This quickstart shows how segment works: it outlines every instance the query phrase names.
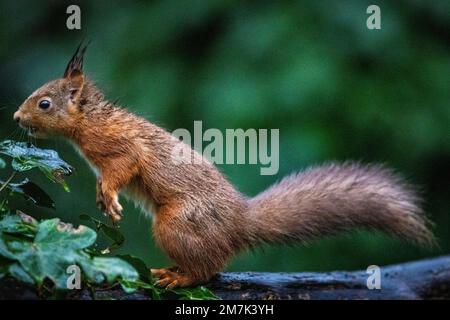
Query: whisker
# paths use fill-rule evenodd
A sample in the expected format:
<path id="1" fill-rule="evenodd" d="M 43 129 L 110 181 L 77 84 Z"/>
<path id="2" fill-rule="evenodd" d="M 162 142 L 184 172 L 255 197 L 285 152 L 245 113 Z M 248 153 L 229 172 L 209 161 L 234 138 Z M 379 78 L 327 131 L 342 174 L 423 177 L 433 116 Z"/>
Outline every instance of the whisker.
<path id="1" fill-rule="evenodd" d="M 12 138 L 10 139 L 14 140 L 18 140 L 16 139 L 20 140 L 21 138 L 21 136 L 23 129 L 19 127 L 15 130 L 15 132 Z"/>
<path id="2" fill-rule="evenodd" d="M 14 140 L 15 135 L 17 134 L 19 129 L 20 129 L 20 127 L 16 127 L 16 128 L 2 139 L 3 140 L 7 140 L 9 139 Z"/>
<path id="3" fill-rule="evenodd" d="M 24 139 L 25 129 L 21 128 L 22 130 L 20 132 L 19 141 L 23 141 Z"/>
<path id="4" fill-rule="evenodd" d="M 37 139 L 38 141 L 37 137 L 33 136 L 34 140 L 34 144 L 37 148 L 38 146 Z"/>
<path id="5" fill-rule="evenodd" d="M 23 129 L 21 127 L 17 127 L 14 133 L 14 134 L 11 138 L 12 140 L 16 140 L 21 141 L 22 139 L 22 135 Z"/>

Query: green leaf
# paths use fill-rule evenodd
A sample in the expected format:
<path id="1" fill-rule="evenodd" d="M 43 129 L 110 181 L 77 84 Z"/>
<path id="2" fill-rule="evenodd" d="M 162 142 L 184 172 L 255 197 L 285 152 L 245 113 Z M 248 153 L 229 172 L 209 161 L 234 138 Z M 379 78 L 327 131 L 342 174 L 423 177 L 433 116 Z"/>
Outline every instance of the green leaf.
<path id="1" fill-rule="evenodd" d="M 203 286 L 197 286 L 199 287 L 191 288 L 180 288 L 168 290 L 175 293 L 180 296 L 180 299 L 185 300 L 219 300 L 220 298 L 215 295 L 215 294 L 205 287 Z"/>
<path id="2" fill-rule="evenodd" d="M 3 217 L 0 221 L 0 232 L 12 234 L 18 234 L 22 236 L 34 238 L 37 230 L 38 222 L 33 218 L 25 214 L 18 210 L 17 215 L 7 215 Z"/>
<path id="3" fill-rule="evenodd" d="M 9 272 L 9 267 L 10 267 L 12 263 L 11 260 L 5 258 L 0 255 L 0 279 L 7 275 Z"/>
<path id="4" fill-rule="evenodd" d="M 96 230 L 104 233 L 107 237 L 113 241 L 111 245 L 100 251 L 104 254 L 109 253 L 113 250 L 118 248 L 122 246 L 125 240 L 125 238 L 121 232 L 115 227 L 110 226 L 104 223 L 97 219 L 85 214 L 81 214 L 79 218 L 82 220 L 87 221 L 94 223 Z"/>
<path id="5" fill-rule="evenodd" d="M 0 159 L 0 169 L 2 169 L 6 167 L 6 165 L 5 161 L 1 158 Z"/>
<path id="6" fill-rule="evenodd" d="M 26 179 L 21 182 L 17 183 L 11 183 L 6 187 L 15 194 L 21 195 L 26 200 L 31 202 L 36 205 L 45 207 L 50 208 L 55 208 L 55 204 L 48 194 L 37 185 L 27 179 Z"/>
<path id="7" fill-rule="evenodd" d="M 51 280 L 58 289 L 66 289 L 69 275 L 66 271 L 69 266 L 76 265 L 82 269 L 84 276 L 83 280 L 87 282 L 98 283 L 106 282 L 110 283 L 122 279 L 128 281 L 136 281 L 139 277 L 137 271 L 128 263 L 118 258 L 100 257 L 92 257 L 87 253 L 87 249 L 94 244 L 97 236 L 95 231 L 85 226 L 80 226 L 76 228 L 69 224 L 63 223 L 58 219 L 46 220 L 39 222 L 24 214 L 13 216 L 7 216 L 0 220 L 0 256 L 17 262 L 21 269 L 9 270 L 11 276 L 13 270 L 19 279 L 26 277 L 19 272 L 23 270 L 37 285 L 41 285 L 46 278 Z M 29 236 L 30 232 L 33 236 Z"/>
<path id="8" fill-rule="evenodd" d="M 40 169 L 48 178 L 54 182 L 61 184 L 66 191 L 70 191 L 63 178 L 64 175 L 68 175 L 72 173 L 73 169 L 72 167 L 60 158 L 57 152 L 53 150 L 36 148 L 35 146 L 24 142 L 18 142 L 7 140 L 0 143 L 0 153 L 7 155 L 13 158 L 12 165 L 13 169 L 21 172 L 30 170 L 34 168 Z"/>
<path id="9" fill-rule="evenodd" d="M 157 300 L 161 300 L 163 293 L 167 290 L 153 286 L 154 280 L 151 274 L 150 269 L 142 260 L 134 256 L 126 254 L 128 255 L 118 255 L 119 258 L 126 261 L 134 267 L 138 272 L 139 276 L 139 280 L 135 281 L 125 281 L 123 280 L 119 281 L 122 287 L 125 292 L 130 293 L 134 292 L 139 289 L 150 290 L 152 295 L 152 299 Z"/>
<path id="10" fill-rule="evenodd" d="M 0 219 L 0 277 L 8 274 L 24 282 L 42 285 L 45 279 L 50 279 L 58 289 L 66 289 L 69 276 L 66 269 L 73 264 L 79 266 L 83 273 L 82 280 L 87 284 L 120 283 L 124 291 L 130 293 L 140 289 L 151 291 L 153 299 L 160 299 L 168 293 L 176 294 L 180 299 L 201 300 L 219 299 L 211 291 L 204 287 L 186 288 L 167 290 L 155 287 L 149 269 L 143 261 L 131 255 L 126 255 L 115 257 L 91 256 L 89 253 L 96 240 L 97 235 L 95 231 L 85 226 L 74 227 L 70 224 L 63 223 L 58 219 L 44 220 L 40 222 L 19 211 L 17 215 L 9 215 Z M 83 218 L 100 224 L 98 220 L 88 217 Z"/>
<path id="11" fill-rule="evenodd" d="M 127 293 L 132 293 L 136 291 L 144 285 L 146 285 L 146 283 L 138 281 L 131 281 L 123 280 L 119 280 L 119 284 L 120 283 L 123 290 Z"/>
<path id="12" fill-rule="evenodd" d="M 12 253 L 10 253 L 9 249 L 6 244 L 2 238 L 2 234 L 0 231 L 0 259 L 6 259 L 13 260 L 15 259 L 15 255 Z"/>
<path id="13" fill-rule="evenodd" d="M 139 273 L 140 280 L 136 281 L 120 281 L 120 283 L 125 292 L 132 293 L 139 289 L 147 289 L 152 290 L 152 299 L 161 299 L 161 296 L 168 292 L 171 292 L 177 295 L 180 299 L 191 300 L 217 300 L 219 299 L 215 294 L 205 287 L 201 286 L 193 288 L 182 288 L 167 290 L 152 285 L 154 281 L 149 270 L 150 270 L 142 260 L 130 255 L 122 255 L 117 256 L 130 263 Z"/>
<path id="14" fill-rule="evenodd" d="M 119 280 L 119 284 L 120 283 L 123 290 L 127 293 L 132 293 L 140 289 L 149 290 L 151 291 L 153 300 L 159 300 L 163 297 L 162 296 L 165 291 L 165 289 L 160 288 L 156 287 L 153 285 L 140 280 L 135 281 Z"/>
<path id="15" fill-rule="evenodd" d="M 34 284 L 34 281 L 30 276 L 18 263 L 13 263 L 15 264 L 11 264 L 8 269 L 8 274 L 17 279 L 25 283 L 32 284 Z"/>
<path id="16" fill-rule="evenodd" d="M 95 242 L 96 236 L 94 231 L 86 227 L 81 226 L 75 230 L 71 225 L 61 223 L 58 219 L 50 219 L 39 224 L 35 238 L 31 241 L 17 238 L 9 239 L 7 246 L 9 251 L 20 264 L 24 271 L 30 275 L 38 285 L 42 284 L 45 278 L 52 280 L 58 288 L 65 288 L 68 276 L 66 272 L 67 267 L 89 259 L 89 257 L 79 250 L 90 246 Z"/>
<path id="17" fill-rule="evenodd" d="M 112 257 L 95 257 L 89 260 L 82 261 L 81 264 L 83 270 L 91 281 L 95 283 L 100 283 L 105 282 L 111 283 L 115 280 L 122 279 L 126 281 L 136 281 L 139 277 L 137 271 L 130 265 L 126 262 L 118 258 Z"/>
<path id="18" fill-rule="evenodd" d="M 145 263 L 145 262 L 138 258 L 134 256 L 128 254 L 126 255 L 118 255 L 117 257 L 129 263 L 130 264 L 138 271 L 140 279 L 148 283 L 153 283 L 153 279 L 151 274 L 150 269 Z"/>

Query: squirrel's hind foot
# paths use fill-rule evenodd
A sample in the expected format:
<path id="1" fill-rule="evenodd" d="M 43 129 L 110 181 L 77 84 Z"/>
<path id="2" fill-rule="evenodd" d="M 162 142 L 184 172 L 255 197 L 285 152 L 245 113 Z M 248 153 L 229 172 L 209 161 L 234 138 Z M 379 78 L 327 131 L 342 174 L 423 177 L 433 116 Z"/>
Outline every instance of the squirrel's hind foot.
<path id="1" fill-rule="evenodd" d="M 152 275 L 160 279 L 154 284 L 160 287 L 164 287 L 167 289 L 173 289 L 179 287 L 187 287 L 197 285 L 204 282 L 194 277 L 180 271 L 178 267 L 175 267 L 159 269 L 151 269 Z"/>

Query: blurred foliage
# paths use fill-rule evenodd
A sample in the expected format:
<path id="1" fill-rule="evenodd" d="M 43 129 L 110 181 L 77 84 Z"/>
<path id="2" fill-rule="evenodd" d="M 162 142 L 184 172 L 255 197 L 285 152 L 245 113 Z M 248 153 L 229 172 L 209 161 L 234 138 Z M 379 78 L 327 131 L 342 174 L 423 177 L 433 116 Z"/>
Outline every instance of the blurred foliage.
<path id="1" fill-rule="evenodd" d="M 289 172 L 329 160 L 357 159 L 366 162 L 384 162 L 421 187 L 425 200 L 425 208 L 436 225 L 435 230 L 441 248 L 430 251 L 419 249 L 395 239 L 371 233 L 359 232 L 319 241 L 308 247 L 268 247 L 239 255 L 228 270 L 298 271 L 364 268 L 371 264 L 382 265 L 450 252 L 450 80 L 450 1 L 377 1 L 382 13 L 382 30 L 366 29 L 366 11 L 369 1 L 165 1 L 152 2 L 68 1 L 0 1 L 0 7 L 0 140 L 21 135 L 12 119 L 13 112 L 33 90 L 49 80 L 61 76 L 68 59 L 82 38 L 92 41 L 86 57 L 85 69 L 110 98 L 171 131 L 177 128 L 192 129 L 194 120 L 203 120 L 203 128 L 280 128 L 280 173 L 275 176 L 260 176 L 258 165 L 221 165 L 221 169 L 242 192 L 253 196 Z M 56 150 L 77 169 L 70 179 L 71 193 L 63 192 L 55 186 L 49 190 L 60 218 L 78 224 L 80 213 L 101 216 L 95 206 L 95 178 L 85 163 L 68 143 L 60 140 L 38 141 L 38 146 Z M 125 215 L 121 227 L 126 239 L 121 251 L 141 257 L 153 266 L 164 266 L 170 263 L 165 255 L 151 243 L 150 222 L 124 199 Z M 82 11 L 82 28 L 79 32 L 66 30 L 66 6 L 79 3 Z M 56 211 L 40 209 L 38 217 L 53 218 Z M 10 205 L 27 206 L 23 202 Z"/>

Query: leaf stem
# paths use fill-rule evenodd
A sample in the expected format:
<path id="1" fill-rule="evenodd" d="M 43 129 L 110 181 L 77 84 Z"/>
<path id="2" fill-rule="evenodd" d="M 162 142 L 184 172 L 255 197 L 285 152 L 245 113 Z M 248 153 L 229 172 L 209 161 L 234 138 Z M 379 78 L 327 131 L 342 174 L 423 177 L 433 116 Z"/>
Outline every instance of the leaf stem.
<path id="1" fill-rule="evenodd" d="M 10 176 L 3 184 L 0 188 L 0 192 L 4 190 L 6 187 L 12 180 L 16 175 L 19 172 L 14 170 Z"/>

